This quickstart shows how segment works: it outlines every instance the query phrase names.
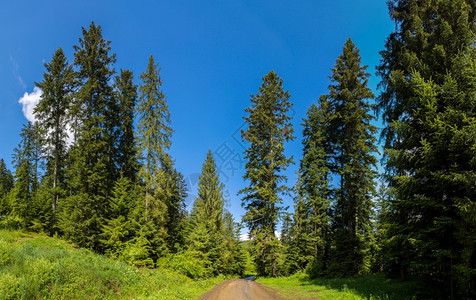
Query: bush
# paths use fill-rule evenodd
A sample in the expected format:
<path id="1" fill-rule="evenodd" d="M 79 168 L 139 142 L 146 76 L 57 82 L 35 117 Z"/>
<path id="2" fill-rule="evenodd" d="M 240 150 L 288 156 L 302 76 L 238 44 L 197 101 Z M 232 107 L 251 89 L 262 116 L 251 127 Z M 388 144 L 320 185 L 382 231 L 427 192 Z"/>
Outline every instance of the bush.
<path id="1" fill-rule="evenodd" d="M 0 277 L 0 299 L 20 299 L 22 294 L 21 291 L 20 287 L 21 279 L 12 274 L 2 274 Z"/>
<path id="2" fill-rule="evenodd" d="M 9 215 L 7 216 L 3 215 L 5 216 L 1 216 L 0 225 L 0 229 L 17 230 L 21 229 L 23 220 L 19 217 L 17 216 L 13 216 Z"/>
<path id="3" fill-rule="evenodd" d="M 203 253 L 196 251 L 187 250 L 187 251 L 180 253 L 174 255 L 167 259 L 161 259 L 160 265 L 168 264 L 168 268 L 170 268 L 192 279 L 203 278 L 209 278 L 212 274 L 212 270 L 209 265 L 209 262 L 203 257 Z"/>

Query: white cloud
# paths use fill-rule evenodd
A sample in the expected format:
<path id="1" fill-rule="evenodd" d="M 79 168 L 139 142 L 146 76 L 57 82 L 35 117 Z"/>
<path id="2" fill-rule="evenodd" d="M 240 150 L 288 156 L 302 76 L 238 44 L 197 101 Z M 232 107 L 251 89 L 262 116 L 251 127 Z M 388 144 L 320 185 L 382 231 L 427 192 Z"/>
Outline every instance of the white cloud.
<path id="1" fill-rule="evenodd" d="M 244 233 L 246 234 L 241 234 L 239 238 L 240 241 L 248 241 L 250 240 L 249 235 L 248 233 Z M 275 231 L 275 235 L 280 241 L 282 233 L 282 232 Z"/>
<path id="2" fill-rule="evenodd" d="M 25 92 L 23 96 L 23 97 L 20 98 L 18 102 L 22 105 L 22 109 L 23 113 L 27 120 L 35 124 L 36 120 L 36 119 L 34 115 L 34 109 L 40 100 L 42 95 L 42 91 L 39 87 L 34 87 L 33 92 L 29 93 Z"/>
<path id="3" fill-rule="evenodd" d="M 14 77 L 16 77 L 18 81 L 20 86 L 24 89 L 26 88 L 26 84 L 25 83 L 20 75 L 19 70 L 19 66 L 18 64 L 11 54 L 10 55 L 10 59 L 12 66 L 12 70 Z"/>
<path id="4" fill-rule="evenodd" d="M 241 234 L 239 238 L 240 241 L 248 241 L 249 239 L 249 234 Z"/>

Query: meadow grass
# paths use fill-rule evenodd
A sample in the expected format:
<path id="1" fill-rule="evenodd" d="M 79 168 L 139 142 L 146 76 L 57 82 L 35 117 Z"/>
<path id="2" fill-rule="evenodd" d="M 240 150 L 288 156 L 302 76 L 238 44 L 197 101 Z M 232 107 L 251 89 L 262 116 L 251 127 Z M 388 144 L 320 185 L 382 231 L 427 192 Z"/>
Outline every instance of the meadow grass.
<path id="1" fill-rule="evenodd" d="M 195 299 L 226 278 L 221 277 L 199 280 L 193 280 L 172 270 L 162 269 L 138 269 L 121 262 L 113 260 L 85 249 L 79 249 L 62 240 L 38 234 L 13 231 L 0 230 L 0 299 L 121 299 L 125 298 L 144 299 Z"/>
<path id="2" fill-rule="evenodd" d="M 280 296 L 291 299 L 297 298 L 340 299 L 414 299 L 415 282 L 403 282 L 396 280 L 391 280 L 380 274 L 375 274 L 350 278 L 325 279 L 323 278 L 311 280 L 307 275 L 299 273 L 289 277 L 265 278 L 261 277 L 256 280 L 277 290 Z"/>

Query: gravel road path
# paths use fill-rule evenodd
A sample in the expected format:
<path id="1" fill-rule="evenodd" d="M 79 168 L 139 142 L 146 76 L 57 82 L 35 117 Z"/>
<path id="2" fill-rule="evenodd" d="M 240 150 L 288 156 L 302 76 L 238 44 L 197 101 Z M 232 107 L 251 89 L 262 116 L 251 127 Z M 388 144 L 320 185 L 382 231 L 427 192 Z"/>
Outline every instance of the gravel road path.
<path id="1" fill-rule="evenodd" d="M 275 295 L 271 289 L 265 288 L 257 282 L 251 280 L 239 279 L 231 279 L 223 282 L 214 287 L 214 288 L 205 294 L 201 296 L 200 300 L 280 300 L 285 299 L 279 297 Z"/>

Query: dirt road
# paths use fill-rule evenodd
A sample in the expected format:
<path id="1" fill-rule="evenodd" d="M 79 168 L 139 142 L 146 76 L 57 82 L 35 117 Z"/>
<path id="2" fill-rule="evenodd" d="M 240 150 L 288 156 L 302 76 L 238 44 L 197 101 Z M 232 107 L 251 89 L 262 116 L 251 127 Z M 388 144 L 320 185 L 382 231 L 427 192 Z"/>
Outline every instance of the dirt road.
<path id="1" fill-rule="evenodd" d="M 269 300 L 278 300 L 285 299 L 279 297 L 275 295 L 271 289 L 265 288 L 261 285 L 251 280 L 239 279 L 231 279 L 223 282 L 216 286 L 211 290 L 202 296 L 199 300 Z"/>

